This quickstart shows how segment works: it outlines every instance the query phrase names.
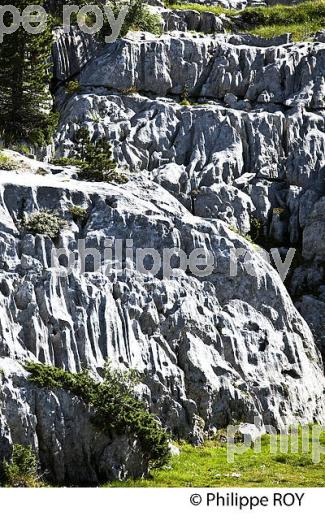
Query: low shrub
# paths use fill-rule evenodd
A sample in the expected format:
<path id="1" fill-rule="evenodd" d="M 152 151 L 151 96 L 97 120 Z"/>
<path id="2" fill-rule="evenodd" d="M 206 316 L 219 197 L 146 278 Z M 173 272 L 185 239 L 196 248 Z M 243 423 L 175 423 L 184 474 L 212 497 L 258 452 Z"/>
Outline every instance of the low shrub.
<path id="1" fill-rule="evenodd" d="M 37 459 L 31 448 L 23 445 L 15 444 L 13 446 L 11 460 L 11 462 L 4 460 L 1 465 L 1 480 L 6 487 L 40 487 L 40 481 L 37 470 L 38 468 Z"/>
<path id="2" fill-rule="evenodd" d="M 108 435 L 112 433 L 134 435 L 138 440 L 142 448 L 144 455 L 151 467 L 160 467 L 166 464 L 169 458 L 168 435 L 154 415 L 149 412 L 143 402 L 138 399 L 135 392 L 135 386 L 139 381 L 139 375 L 134 371 L 113 370 L 108 363 L 105 367 L 103 381 L 99 382 L 95 381 L 86 370 L 76 375 L 54 367 L 36 363 L 30 362 L 25 367 L 30 373 L 29 380 L 43 388 L 62 388 L 81 398 L 86 403 L 92 406 L 95 412 L 92 421 L 96 428 Z"/>
<path id="3" fill-rule="evenodd" d="M 69 208 L 70 213 L 72 217 L 75 222 L 82 221 L 86 220 L 88 213 L 87 209 L 84 208 L 80 206 L 73 206 Z"/>
<path id="4" fill-rule="evenodd" d="M 22 226 L 24 231 L 35 235 L 39 234 L 48 236 L 49 238 L 54 239 L 58 238 L 62 229 L 66 226 L 66 221 L 59 217 L 55 212 L 49 211 L 44 210 L 44 211 L 35 212 L 28 217 L 23 219 Z"/>
<path id="5" fill-rule="evenodd" d="M 99 182 L 103 182 L 119 184 L 126 184 L 129 179 L 124 173 L 116 171 L 108 170 L 104 170 L 100 167 L 91 164 L 87 164 L 80 170 L 79 175 L 79 179 L 82 180 Z"/>
<path id="6" fill-rule="evenodd" d="M 84 162 L 81 160 L 76 158 L 70 157 L 64 157 L 62 158 L 58 158 L 54 159 L 51 161 L 53 165 L 58 166 L 66 167 L 67 166 L 74 166 L 79 167 L 83 166 Z"/>
<path id="7" fill-rule="evenodd" d="M 19 166 L 19 164 L 14 160 L 9 157 L 2 152 L 0 152 L 0 170 L 10 171 L 17 170 L 17 169 Z"/>
<path id="8" fill-rule="evenodd" d="M 65 89 L 66 93 L 71 96 L 75 94 L 76 93 L 80 92 L 80 85 L 78 81 L 76 80 L 71 80 L 66 84 Z"/>

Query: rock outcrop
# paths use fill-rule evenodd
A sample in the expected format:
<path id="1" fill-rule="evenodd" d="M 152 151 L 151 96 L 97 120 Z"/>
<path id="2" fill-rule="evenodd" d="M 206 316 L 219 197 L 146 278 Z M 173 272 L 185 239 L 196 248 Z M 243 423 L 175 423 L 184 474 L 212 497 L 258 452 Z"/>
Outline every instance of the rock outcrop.
<path id="1" fill-rule="evenodd" d="M 324 158 L 325 47 L 322 42 L 294 43 L 255 41 L 250 37 L 233 36 L 197 37 L 179 34 L 172 37 L 121 40 L 112 45 L 81 72 L 82 93 L 73 99 L 59 98 L 64 107 L 57 143 L 59 153 L 66 154 L 73 143 L 75 129 L 85 124 L 94 136 L 105 135 L 114 143 L 116 160 L 131 170 L 143 170 L 198 216 L 221 219 L 245 233 L 249 232 L 251 217 L 257 218 L 265 234 L 274 244 L 284 248 L 284 252 L 291 246 L 297 247 L 302 257 L 301 264 L 288 281 L 290 291 L 300 310 L 302 293 L 315 295 L 315 287 L 322 278 L 322 241 L 323 225 L 322 210 Z M 321 332 L 316 336 L 323 338 L 325 333 Z M 186 99 L 186 107 L 179 103 Z M 139 94 L 127 94 L 138 90 Z"/>
<path id="2" fill-rule="evenodd" d="M 55 141 L 57 156 L 67 156 L 74 151 L 76 130 L 87 127 L 93 139 L 104 136 L 112 143 L 115 159 L 131 180 L 123 186 L 77 181 L 75 170 L 48 166 L 40 176 L 36 162 L 0 176 L 0 301 L 1 311 L 0 344 L 1 393 L 0 432 L 1 455 L 6 455 L 12 443 L 31 444 L 38 453 L 43 468 L 55 482 L 87 482 L 141 475 L 147 470 L 134 438 L 99 435 L 90 424 L 91 411 L 65 391 L 40 390 L 29 383 L 23 367 L 26 360 L 36 360 L 76 372 L 86 367 L 99 379 L 106 359 L 126 369 L 137 368 L 144 376 L 138 391 L 171 434 L 201 442 L 206 431 L 236 422 L 268 424 L 280 428 L 296 422 L 325 422 L 323 367 L 320 354 L 325 348 L 324 246 L 325 96 L 325 46 L 320 35 L 315 42 L 292 44 L 288 35 L 272 40 L 242 35 L 218 34 L 214 36 L 175 33 L 158 38 L 148 34 L 132 35 L 100 48 L 74 30 L 67 36 L 59 32 L 53 53 L 56 80 L 63 82 L 75 77 L 81 86 L 79 92 L 69 96 L 62 87 L 56 90 L 56 105 L 62 115 Z M 279 246 L 284 257 L 292 245 L 300 252 L 286 282 L 292 297 L 266 258 L 265 251 L 242 237 L 257 225 L 267 244 Z M 57 240 L 24 232 L 20 219 L 38 210 L 55 210 L 67 222 Z M 211 261 L 211 269 L 203 273 L 189 259 L 199 252 Z M 87 210 L 87 220 L 75 223 L 70 212 L 71 206 L 81 206 Z M 83 270 L 81 262 L 83 247 L 91 249 L 100 269 L 95 270 L 88 256 Z M 122 244 L 120 264 L 110 251 Z M 146 251 L 163 263 L 153 272 L 152 257 Z"/>
<path id="3" fill-rule="evenodd" d="M 83 426 L 88 416 L 80 403 L 72 409 L 71 397 L 63 393 L 51 393 L 30 388 L 17 364 L 32 359 L 74 371 L 86 366 L 98 377 L 107 358 L 126 368 L 136 367 L 144 376 L 141 394 L 172 434 L 200 440 L 204 431 L 198 429 L 198 418 L 205 423 L 205 428 L 226 426 L 230 421 L 253 422 L 256 416 L 261 423 L 282 427 L 296 421 L 322 421 L 324 416 L 324 382 L 320 358 L 309 329 L 294 307 L 278 275 L 251 245 L 216 219 L 212 221 L 194 216 L 163 188 L 134 174 L 134 179 L 123 187 L 72 180 L 67 182 L 51 174 L 41 177 L 32 173 L 10 173 L 10 178 L 1 176 L 1 238 L 2 264 L 0 288 L 1 304 L 1 366 L 6 374 L 2 384 L 2 405 L 1 428 L 2 442 L 21 442 L 33 439 L 33 445 L 39 449 L 41 460 L 54 479 L 75 478 L 65 469 L 71 459 L 66 455 L 74 438 L 73 432 L 67 430 L 72 419 Z M 150 247 L 163 259 L 165 252 L 178 248 L 189 258 L 197 249 L 208 258 L 213 259 L 211 271 L 202 276 L 198 269 L 172 263 L 174 277 L 159 269 L 152 274 L 149 259 L 123 261 L 119 270 L 114 257 L 107 265 L 107 248 L 117 244 L 119 239 L 136 253 Z M 98 437 L 87 429 L 80 434 L 85 442 L 91 442 L 95 461 L 86 466 L 82 476 L 94 482 L 108 460 L 121 467 L 121 474 L 134 474 L 140 455 L 126 449 L 125 456 L 115 452 L 116 442 L 130 447 L 130 439 L 111 441 Z M 34 236 L 21 230 L 19 222 L 21 216 L 42 209 L 57 210 L 67 222 L 57 243 L 41 235 Z M 93 272 L 92 260 L 86 260 L 84 273 L 80 272 L 80 247 L 91 248 L 100 255 L 100 269 Z M 80 205 L 88 210 L 88 220 L 82 225 L 74 223 L 69 210 L 72 205 Z M 242 248 L 235 275 L 231 270 L 234 248 Z M 45 444 L 51 452 L 57 443 L 61 457 L 46 459 Z M 73 259 L 69 276 L 63 268 L 67 258 Z M 59 430 L 48 447 L 48 430 Z M 80 451 L 73 451 L 71 457 L 79 457 Z M 59 248 L 59 256 L 53 253 L 53 247 Z M 111 468 L 103 475 L 113 475 Z M 53 405 L 57 411 L 53 419 Z"/>

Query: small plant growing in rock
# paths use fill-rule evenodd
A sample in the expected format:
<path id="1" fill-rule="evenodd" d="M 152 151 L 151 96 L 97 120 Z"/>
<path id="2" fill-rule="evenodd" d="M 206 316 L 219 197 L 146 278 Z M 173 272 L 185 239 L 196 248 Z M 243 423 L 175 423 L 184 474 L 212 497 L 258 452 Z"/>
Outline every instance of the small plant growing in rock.
<path id="1" fill-rule="evenodd" d="M 189 90 L 187 86 L 185 86 L 181 95 L 181 98 L 180 105 L 185 106 L 190 106 L 191 104 L 189 100 Z"/>
<path id="2" fill-rule="evenodd" d="M 0 170 L 10 171 L 17 170 L 17 169 L 19 166 L 19 164 L 15 161 L 9 157 L 4 154 L 5 153 L 0 152 Z"/>
<path id="3" fill-rule="evenodd" d="M 75 222 L 81 221 L 85 221 L 87 217 L 88 213 L 87 209 L 84 208 L 80 206 L 73 206 L 69 209 L 72 217 Z"/>
<path id="4" fill-rule="evenodd" d="M 39 234 L 48 236 L 49 238 L 54 239 L 58 238 L 62 229 L 66 226 L 66 221 L 59 217 L 55 212 L 49 211 L 43 211 L 35 212 L 28 217 L 23 220 L 22 225 L 24 231 L 35 235 Z"/>
<path id="5" fill-rule="evenodd" d="M 278 207 L 277 208 L 273 208 L 273 214 L 277 215 L 278 216 L 282 216 L 285 212 L 286 210 L 284 208 Z"/>
<path id="6" fill-rule="evenodd" d="M 37 468 L 37 459 L 31 448 L 17 444 L 13 445 L 11 460 L 10 462 L 3 460 L 1 471 L 2 475 L 2 480 L 5 486 L 10 487 L 38 487 L 40 484 Z"/>
<path id="7" fill-rule="evenodd" d="M 71 96 L 79 92 L 80 92 L 80 83 L 76 80 L 72 80 L 68 82 L 65 88 L 66 93 Z"/>
<path id="8" fill-rule="evenodd" d="M 44 176 L 48 174 L 49 173 L 46 169 L 39 167 L 35 173 L 37 175 Z"/>
<path id="9" fill-rule="evenodd" d="M 113 158 L 110 144 L 104 136 L 93 142 L 91 141 L 89 131 L 85 128 L 80 128 L 76 133 L 75 137 L 76 143 L 76 153 L 78 157 L 82 162 L 79 173 L 79 178 L 82 180 L 102 182 L 112 182 L 120 184 L 128 182 L 126 175 L 116 170 L 117 166 Z"/>
<path id="10" fill-rule="evenodd" d="M 255 217 L 253 217 L 250 222 L 251 229 L 250 234 L 251 237 L 254 242 L 254 243 L 258 243 L 261 238 L 262 238 L 263 232 L 263 222 L 259 219 Z"/>
<path id="11" fill-rule="evenodd" d="M 136 86 L 134 85 L 131 86 L 123 89 L 120 89 L 121 94 L 128 95 L 132 95 L 138 93 L 138 90 Z"/>

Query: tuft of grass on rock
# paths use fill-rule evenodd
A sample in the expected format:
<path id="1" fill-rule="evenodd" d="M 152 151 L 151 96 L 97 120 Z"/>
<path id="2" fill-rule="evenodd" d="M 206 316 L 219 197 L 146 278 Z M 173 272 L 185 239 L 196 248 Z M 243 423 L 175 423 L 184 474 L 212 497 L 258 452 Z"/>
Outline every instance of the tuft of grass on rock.
<path id="1" fill-rule="evenodd" d="M 11 171 L 17 170 L 19 167 L 19 166 L 18 162 L 17 162 L 6 155 L 5 153 L 1 152 L 0 153 L 0 170 Z"/>
<path id="2" fill-rule="evenodd" d="M 200 12 L 209 12 L 214 14 L 217 16 L 224 14 L 228 16 L 234 15 L 238 14 L 239 11 L 233 9 L 229 9 L 219 6 L 213 6 L 205 5 L 194 3 L 167 3 L 166 7 L 173 10 L 194 10 Z"/>

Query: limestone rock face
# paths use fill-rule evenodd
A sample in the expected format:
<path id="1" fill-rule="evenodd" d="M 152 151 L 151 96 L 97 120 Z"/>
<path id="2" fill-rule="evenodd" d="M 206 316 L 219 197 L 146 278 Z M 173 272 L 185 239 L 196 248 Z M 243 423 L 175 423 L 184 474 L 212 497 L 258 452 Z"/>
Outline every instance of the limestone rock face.
<path id="1" fill-rule="evenodd" d="M 107 479 L 141 475 L 147 469 L 134 438 L 101 436 L 90 425 L 92 411 L 64 391 L 51 392 L 35 388 L 27 381 L 23 365 L 27 359 L 37 360 L 75 372 L 87 367 L 99 379 L 107 358 L 116 366 L 138 369 L 144 376 L 139 393 L 170 433 L 201 443 L 205 432 L 243 421 L 250 432 L 255 417 L 263 425 L 282 427 L 297 422 L 325 422 L 323 367 L 319 350 L 324 348 L 323 253 L 324 160 L 325 44 L 320 41 L 292 45 L 288 35 L 271 41 L 245 35 L 192 36 L 178 32 L 158 38 L 148 34 L 132 35 L 99 49 L 75 32 L 67 36 L 59 33 L 53 52 L 56 79 L 63 82 L 75 77 L 80 83 L 80 92 L 68 97 L 63 87 L 56 91 L 56 105 L 62 115 L 55 141 L 57 156 L 72 154 L 77 129 L 87 127 L 94 141 L 104 135 L 113 145 L 115 159 L 131 180 L 124 186 L 77 181 L 75 170 L 47 166 L 46 176 L 36 175 L 39 165 L 31 162 L 24 171 L 0 173 L 0 373 L 1 381 L 0 444 L 5 456 L 14 442 L 33 445 L 43 466 L 54 481 L 96 482 Z M 266 235 L 285 255 L 292 244 L 300 248 L 299 263 L 291 270 L 288 284 L 297 309 L 278 275 L 266 259 L 264 251 L 243 238 L 257 223 Z M 20 222 L 24 216 L 39 210 L 55 210 L 66 222 L 56 242 L 45 236 L 25 233 Z M 85 222 L 74 222 L 70 206 L 81 206 L 88 211 Z M 198 251 L 212 263 L 203 274 L 196 263 Z M 97 264 L 96 272 L 88 255 L 82 263 L 82 248 L 90 248 Z M 110 254 L 121 245 L 124 252 L 120 261 Z M 154 253 L 159 268 L 152 270 L 152 257 L 143 251 Z"/>
<path id="2" fill-rule="evenodd" d="M 40 177 L 31 173 L 20 176 L 1 181 L 1 240 L 3 265 L 1 275 L 1 333 L 0 356 L 20 362 L 31 358 L 73 371 L 86 366 L 98 377 L 107 357 L 116 365 L 137 368 L 144 376 L 142 395 L 170 432 L 196 440 L 199 434 L 197 418 L 203 419 L 206 428 L 226 426 L 231 420 L 252 422 L 256 416 L 263 423 L 280 427 L 298 420 L 322 420 L 324 412 L 322 398 L 324 383 L 320 358 L 309 329 L 294 307 L 278 275 L 256 250 L 217 219 L 210 220 L 194 216 L 165 189 L 134 174 L 134 180 L 122 187 L 104 184 L 61 180 L 52 175 Z M 45 236 L 25 234 L 18 226 L 21 213 L 56 208 L 67 222 L 56 245 Z M 174 270 L 157 269 L 153 272 L 145 257 L 139 262 L 136 251 L 153 248 L 161 258 L 173 248 L 180 248 L 189 260 L 198 251 L 210 259 L 211 269 L 202 275 L 195 263 L 169 264 Z M 117 259 L 106 256 L 108 240 L 114 247 L 131 239 L 135 256 L 118 268 Z M 70 415 L 70 398 L 32 391 L 42 400 L 45 416 L 55 401 L 64 418 Z M 23 385 L 15 385 L 16 403 L 24 403 L 18 420 L 30 421 L 29 398 Z M 27 430 L 39 443 L 45 438 L 49 424 L 39 416 Z M 72 204 L 88 208 L 89 217 L 81 228 L 72 220 L 69 210 Z M 93 263 L 88 258 L 82 270 L 81 246 L 100 252 L 99 267 L 93 273 Z M 1 430 L 11 429 L 15 442 L 20 442 L 17 429 L 9 424 L 6 412 Z M 235 274 L 232 270 L 234 248 L 242 248 Z M 63 474 L 65 457 L 56 470 L 46 461 L 54 475 Z M 59 267 L 64 265 L 68 255 L 71 260 L 69 277 Z M 125 473 L 133 471 L 133 457 L 124 462 Z M 10 370 L 6 377 L 16 379 Z M 11 385 L 5 381 L 4 392 Z M 97 440 L 92 449 L 97 450 Z"/>
<path id="3" fill-rule="evenodd" d="M 140 91 L 162 96 L 171 95 L 180 95 L 186 90 L 188 95 L 205 96 L 214 99 L 222 100 L 229 93 L 254 103 L 259 101 L 259 95 L 268 92 L 268 103 L 284 105 L 286 108 L 301 105 L 312 108 L 322 108 L 323 104 L 323 72 L 325 64 L 325 45 L 318 42 L 296 44 L 267 48 L 244 47 L 220 42 L 219 38 L 207 37 L 201 38 L 165 36 L 144 41 L 119 40 L 108 46 L 106 51 L 92 61 L 82 73 L 80 79 L 81 85 L 87 87 L 102 86 L 121 89 L 135 88 Z"/>
<path id="4" fill-rule="evenodd" d="M 324 95 L 325 46 L 320 41 L 296 44 L 289 43 L 288 35 L 274 42 L 241 35 L 222 35 L 197 37 L 179 33 L 156 38 L 147 35 L 144 40 L 124 39 L 109 46 L 83 70 L 80 79 L 83 89 L 81 94 L 69 99 L 59 95 L 58 101 L 62 107 L 62 117 L 57 139 L 58 154 L 68 154 L 77 128 L 87 126 L 94 138 L 105 135 L 113 143 L 115 156 L 119 163 L 132 171 L 139 171 L 159 183 L 193 213 L 208 219 L 219 218 L 244 233 L 248 232 L 252 218 L 258 220 L 260 227 L 274 245 L 282 247 L 284 254 L 290 246 L 298 248 L 304 273 L 299 270 L 290 274 L 289 287 L 295 302 L 303 293 L 297 286 L 297 280 L 305 280 L 303 294 L 315 294 L 315 285 L 310 279 L 322 280 L 322 259 L 323 213 L 322 209 L 325 137 L 324 128 Z M 315 273 L 312 278 L 307 274 L 310 269 Z M 129 95 L 130 90 L 140 92 Z"/>
<path id="5" fill-rule="evenodd" d="M 56 28 L 54 35 L 54 42 L 52 48 L 53 74 L 55 80 L 60 82 L 68 79 L 79 73 L 89 60 L 90 61 L 96 54 L 101 46 L 90 36 L 74 27 L 72 27 L 69 33 L 65 33 L 62 28 Z"/>

